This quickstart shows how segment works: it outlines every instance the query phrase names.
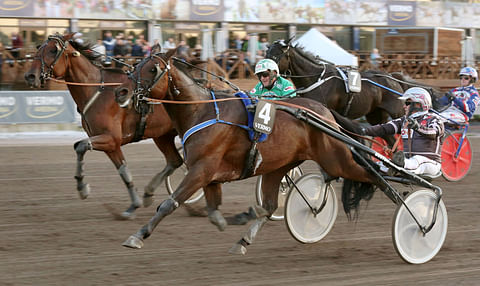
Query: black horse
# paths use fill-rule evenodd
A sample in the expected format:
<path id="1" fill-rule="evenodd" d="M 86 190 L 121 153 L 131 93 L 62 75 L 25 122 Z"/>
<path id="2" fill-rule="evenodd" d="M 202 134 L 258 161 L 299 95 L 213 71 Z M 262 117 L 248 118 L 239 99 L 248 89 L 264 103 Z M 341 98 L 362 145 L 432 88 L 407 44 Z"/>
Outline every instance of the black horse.
<path id="1" fill-rule="evenodd" d="M 265 56 L 277 62 L 281 74 L 291 78 L 297 89 L 297 94 L 323 103 L 329 108 L 349 118 L 354 119 L 364 116 L 370 124 L 377 124 L 387 122 L 390 118 L 397 118 L 404 115 L 403 103 L 397 97 L 404 91 L 401 85 L 387 73 L 379 71 L 367 71 L 359 73 L 362 79 L 360 92 L 350 92 L 345 81 L 345 72 L 334 65 L 306 51 L 301 47 L 291 45 L 290 41 L 279 40 L 270 45 Z M 393 145 L 393 137 L 386 140 Z M 379 83 L 382 87 L 375 85 Z"/>
<path id="2" fill-rule="evenodd" d="M 400 72 L 394 72 L 390 74 L 402 87 L 405 91 L 406 90 L 412 87 L 420 87 L 426 89 L 430 93 L 432 101 L 432 106 L 434 110 L 441 111 L 448 107 L 438 101 L 445 95 L 445 92 L 435 87 L 423 84 L 416 81 L 409 76 L 404 74 Z"/>

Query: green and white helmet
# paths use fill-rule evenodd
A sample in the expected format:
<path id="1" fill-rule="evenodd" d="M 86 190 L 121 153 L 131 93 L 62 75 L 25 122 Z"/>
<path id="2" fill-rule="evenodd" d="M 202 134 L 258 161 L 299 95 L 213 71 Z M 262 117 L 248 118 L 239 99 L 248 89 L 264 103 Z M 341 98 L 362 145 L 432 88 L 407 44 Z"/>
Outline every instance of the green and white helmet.
<path id="1" fill-rule="evenodd" d="M 276 71 L 278 75 L 279 74 L 279 70 L 278 66 L 273 60 L 269 59 L 262 59 L 256 64 L 255 69 L 255 74 L 270 70 L 271 71 Z"/>

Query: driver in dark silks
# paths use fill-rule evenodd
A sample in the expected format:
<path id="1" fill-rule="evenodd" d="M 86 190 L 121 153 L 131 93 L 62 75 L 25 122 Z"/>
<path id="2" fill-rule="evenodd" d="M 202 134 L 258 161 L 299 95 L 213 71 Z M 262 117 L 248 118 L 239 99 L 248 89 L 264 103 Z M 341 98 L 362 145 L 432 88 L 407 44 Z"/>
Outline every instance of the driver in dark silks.
<path id="1" fill-rule="evenodd" d="M 428 111 L 432 108 L 432 103 L 430 95 L 424 88 L 414 87 L 407 90 L 400 99 L 405 100 L 406 108 L 406 116 L 396 119 L 384 124 L 380 124 L 361 129 L 364 135 L 375 136 L 380 136 L 396 134 L 401 134 L 404 148 L 404 152 L 398 152 L 392 157 L 392 162 L 417 175 L 423 175 L 431 177 L 438 177 L 441 173 L 441 150 L 442 138 L 444 134 L 444 125 L 442 120 L 437 114 Z"/>

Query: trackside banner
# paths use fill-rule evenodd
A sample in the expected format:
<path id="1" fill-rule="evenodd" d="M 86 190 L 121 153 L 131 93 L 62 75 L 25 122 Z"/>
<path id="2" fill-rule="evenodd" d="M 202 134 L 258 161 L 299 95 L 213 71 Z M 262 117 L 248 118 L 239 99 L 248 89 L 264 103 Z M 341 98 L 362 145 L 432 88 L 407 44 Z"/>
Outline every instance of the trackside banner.
<path id="1" fill-rule="evenodd" d="M 0 91 L 0 124 L 33 123 L 73 123 L 78 122 L 76 109 L 76 105 L 68 91 Z"/>

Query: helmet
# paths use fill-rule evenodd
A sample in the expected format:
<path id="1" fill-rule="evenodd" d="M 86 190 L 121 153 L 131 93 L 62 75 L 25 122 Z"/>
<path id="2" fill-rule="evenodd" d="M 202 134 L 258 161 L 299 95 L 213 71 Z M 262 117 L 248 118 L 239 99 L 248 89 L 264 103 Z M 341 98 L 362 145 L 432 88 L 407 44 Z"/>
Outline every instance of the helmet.
<path id="1" fill-rule="evenodd" d="M 398 99 L 402 100 L 420 103 L 423 111 L 427 111 L 432 108 L 432 104 L 431 97 L 428 91 L 422 88 L 418 87 L 412 87 L 407 90 L 402 97 Z"/>
<path id="2" fill-rule="evenodd" d="M 273 60 L 269 59 L 261 59 L 256 65 L 255 70 L 255 74 L 270 70 L 271 71 L 276 71 L 278 75 L 279 74 L 279 70 L 278 66 Z"/>
<path id="3" fill-rule="evenodd" d="M 473 82 L 474 82 L 478 79 L 478 75 L 476 70 L 474 68 L 470 67 L 465 67 L 463 68 L 462 68 L 459 74 L 460 75 L 466 75 L 471 77 L 472 79 L 473 77 Z"/>

